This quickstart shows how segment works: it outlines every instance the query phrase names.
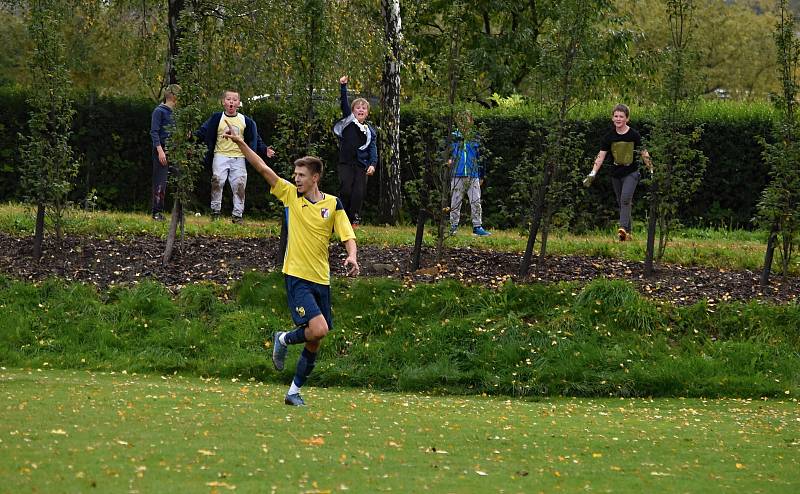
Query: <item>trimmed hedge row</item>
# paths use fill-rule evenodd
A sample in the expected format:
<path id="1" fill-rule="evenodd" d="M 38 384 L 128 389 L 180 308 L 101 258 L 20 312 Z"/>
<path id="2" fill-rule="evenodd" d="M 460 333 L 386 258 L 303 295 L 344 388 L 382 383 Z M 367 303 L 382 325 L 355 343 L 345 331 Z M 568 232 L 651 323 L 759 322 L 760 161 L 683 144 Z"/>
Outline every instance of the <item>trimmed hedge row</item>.
<path id="1" fill-rule="evenodd" d="M 76 102 L 74 145 L 80 156 L 81 166 L 72 200 L 80 203 L 92 190 L 96 191 L 98 206 L 105 209 L 145 211 L 149 209 L 151 178 L 149 123 L 154 102 L 144 99 L 86 97 Z M 680 217 L 683 224 L 748 227 L 768 174 L 761 160 L 757 136 L 771 138 L 774 117 L 770 111 L 702 111 L 694 121 L 687 121 L 687 128 L 701 124 L 704 130 L 700 146 L 709 160 L 704 184 Z M 483 197 L 485 223 L 493 227 L 512 227 L 524 224 L 528 209 L 509 203 L 510 171 L 520 160 L 526 147 L 535 153 L 541 150 L 541 143 L 530 142 L 531 131 L 544 125 L 541 115 L 511 114 L 505 111 L 479 112 L 478 119 L 486 128 L 485 145 L 498 160 L 489 163 Z M 23 199 L 24 191 L 19 190 L 18 170 L 21 163 L 18 134 L 27 128 L 28 108 L 23 94 L 0 89 L 0 110 L 7 116 L 0 124 L 0 198 L 5 201 Z M 615 223 L 616 207 L 609 179 L 596 182 L 579 205 L 575 228 Z M 588 172 L 603 134 L 610 130 L 609 118 L 597 111 L 586 111 L 574 121 L 577 130 L 585 135 L 585 168 Z M 259 103 L 247 111 L 259 124 L 259 130 L 267 143 L 279 141 L 278 114 L 283 109 L 275 103 Z M 253 176 L 247 186 L 248 214 L 271 212 L 270 204 L 262 199 L 268 192 L 264 181 Z M 210 195 L 210 169 L 198 178 L 195 203 L 189 209 L 206 211 Z M 364 214 L 368 219 L 374 218 L 377 211 L 379 179 L 369 180 Z M 646 138 L 654 120 L 653 112 L 633 110 L 632 123 Z M 416 107 L 403 110 L 401 128 L 430 119 L 430 113 Z M 328 164 L 336 163 L 335 141 L 325 138 L 317 153 Z M 403 180 L 415 176 L 418 166 L 408 153 L 403 153 Z M 324 190 L 335 191 L 337 187 L 336 166 L 330 166 L 323 182 Z M 636 200 L 634 218 L 644 219 L 645 202 Z M 230 209 L 230 196 L 226 191 L 223 212 Z M 413 217 L 415 212 L 406 210 L 406 217 Z"/>

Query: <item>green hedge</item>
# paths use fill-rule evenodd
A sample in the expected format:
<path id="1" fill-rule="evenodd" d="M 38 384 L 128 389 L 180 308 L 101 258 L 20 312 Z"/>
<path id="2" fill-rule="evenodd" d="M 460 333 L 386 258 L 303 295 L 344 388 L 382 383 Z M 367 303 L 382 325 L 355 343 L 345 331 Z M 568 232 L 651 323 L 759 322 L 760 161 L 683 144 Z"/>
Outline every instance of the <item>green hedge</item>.
<path id="1" fill-rule="evenodd" d="M 74 144 L 82 162 L 73 198 L 78 203 L 93 189 L 97 191 L 99 207 L 110 209 L 145 211 L 149 208 L 151 177 L 149 122 L 154 103 L 145 99 L 82 97 L 76 104 Z M 704 183 L 680 218 L 687 225 L 749 226 L 761 191 L 766 182 L 767 172 L 760 158 L 761 149 L 756 140 L 758 136 L 771 137 L 774 114 L 766 104 L 705 103 L 686 126 L 702 125 L 704 129 L 701 147 L 710 160 Z M 499 161 L 489 166 L 483 199 L 485 224 L 495 227 L 511 227 L 524 224 L 528 207 L 509 203 L 509 171 L 518 163 L 526 146 L 538 153 L 540 143 L 530 142 L 530 131 L 543 125 L 544 119 L 537 109 L 477 111 L 477 118 L 486 126 L 486 146 Z M 28 111 L 23 93 L 0 89 L 0 109 L 7 117 L 0 125 L 0 196 L 4 200 L 20 200 L 24 194 L 19 188 L 17 171 L 20 163 L 17 133 L 26 131 Z M 616 207 L 609 180 L 597 180 L 577 209 L 576 227 L 614 224 L 616 216 Z M 586 171 L 598 149 L 601 136 L 611 128 L 604 106 L 596 104 L 576 111 L 575 127 L 586 135 L 585 156 Z M 258 103 L 247 112 L 259 123 L 259 130 L 267 143 L 277 142 L 277 115 L 284 110 L 277 103 Z M 248 183 L 248 213 L 270 211 L 268 202 L 261 199 L 268 193 L 264 181 L 254 177 Z M 210 193 L 210 169 L 198 178 L 194 209 L 207 210 Z M 654 120 L 653 110 L 633 108 L 632 123 L 646 138 Z M 370 220 L 377 212 L 379 181 L 377 177 L 368 182 L 365 216 Z M 401 127 L 406 128 L 414 122 L 432 118 L 429 111 L 409 106 L 403 109 Z M 335 141 L 324 139 L 318 153 L 327 164 L 336 164 Z M 403 180 L 413 177 L 418 166 L 408 153 L 403 153 Z M 337 189 L 336 166 L 330 166 L 322 187 L 333 192 Z M 636 200 L 634 216 L 638 219 L 644 218 L 645 201 Z M 641 188 L 636 197 L 643 197 Z M 227 192 L 224 200 L 231 201 Z M 414 211 L 406 211 L 412 218 Z"/>

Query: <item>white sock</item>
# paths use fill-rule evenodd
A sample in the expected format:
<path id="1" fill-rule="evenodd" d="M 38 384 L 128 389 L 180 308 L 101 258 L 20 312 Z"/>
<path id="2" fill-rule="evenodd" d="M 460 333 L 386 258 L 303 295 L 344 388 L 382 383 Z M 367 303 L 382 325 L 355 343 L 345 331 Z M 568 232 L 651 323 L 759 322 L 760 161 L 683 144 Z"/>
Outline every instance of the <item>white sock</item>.
<path id="1" fill-rule="evenodd" d="M 287 394 L 288 395 L 299 394 L 300 389 L 298 386 L 297 387 L 293 381 L 292 383 Z"/>

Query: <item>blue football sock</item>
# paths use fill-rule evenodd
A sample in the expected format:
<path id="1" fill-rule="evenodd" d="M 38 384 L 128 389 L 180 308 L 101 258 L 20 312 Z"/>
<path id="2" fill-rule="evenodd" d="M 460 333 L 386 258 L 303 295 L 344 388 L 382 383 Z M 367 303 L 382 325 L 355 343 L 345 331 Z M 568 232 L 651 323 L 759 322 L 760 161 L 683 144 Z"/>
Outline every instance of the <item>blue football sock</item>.
<path id="1" fill-rule="evenodd" d="M 298 327 L 291 331 L 287 332 L 283 335 L 283 343 L 287 345 L 292 345 L 306 342 L 305 331 L 306 327 L 304 326 L 302 327 Z"/>
<path id="2" fill-rule="evenodd" d="M 298 360 L 294 377 L 293 384 L 298 388 L 302 387 L 313 370 L 314 370 L 317 353 L 308 351 L 310 350 L 304 348 Z"/>

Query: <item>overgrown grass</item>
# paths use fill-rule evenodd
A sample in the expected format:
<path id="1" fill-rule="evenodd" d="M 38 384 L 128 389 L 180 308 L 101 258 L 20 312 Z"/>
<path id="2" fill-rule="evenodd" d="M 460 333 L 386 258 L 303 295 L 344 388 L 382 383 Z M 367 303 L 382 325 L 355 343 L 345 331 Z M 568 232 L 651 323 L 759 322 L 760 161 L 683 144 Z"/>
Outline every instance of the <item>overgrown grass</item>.
<path id="1" fill-rule="evenodd" d="M 660 492 L 795 492 L 800 486 L 796 473 L 800 467 L 798 408 L 797 401 L 604 399 L 560 399 L 536 401 L 389 394 L 336 388 L 307 390 L 309 407 L 292 410 L 281 403 L 285 387 L 246 381 L 65 371 L 0 369 L 0 386 L 5 401 L 0 429 L 0 473 L 4 492 L 359 492 Z"/>
<path id="2" fill-rule="evenodd" d="M 761 270 L 766 240 L 763 232 L 717 229 L 683 229 L 675 232 L 662 262 L 693 266 L 700 266 L 731 270 Z M 615 241 L 615 233 L 611 231 L 593 231 L 578 235 L 565 231 L 553 231 L 548 241 L 548 252 L 552 255 L 584 255 L 640 261 L 644 259 L 646 237 L 639 235 L 631 242 L 622 243 Z M 167 223 L 155 223 L 145 214 L 106 212 L 88 212 L 73 210 L 66 220 L 67 233 L 95 236 L 127 238 L 142 234 L 166 237 Z M 186 235 L 209 235 L 235 238 L 277 236 L 280 226 L 274 221 L 248 218 L 244 225 L 234 225 L 227 221 L 211 222 L 208 216 L 199 217 L 189 214 L 187 218 Z M 475 238 L 469 232 L 469 228 L 462 228 L 458 234 L 445 240 L 447 246 L 483 249 L 520 253 L 524 251 L 527 240 L 526 233 L 521 230 L 495 230 L 489 238 Z M 365 225 L 357 231 L 359 245 L 412 246 L 416 230 L 411 225 L 391 226 Z M 31 235 L 33 230 L 33 213 L 22 206 L 13 204 L 0 205 L 0 231 L 18 235 Z M 800 275 L 800 256 L 795 256 L 789 267 L 792 275 Z M 430 228 L 424 238 L 425 245 L 432 246 L 436 243 Z M 637 225 L 635 231 L 644 231 L 644 225 Z"/>
<path id="3" fill-rule="evenodd" d="M 333 286 L 335 329 L 326 340 L 312 380 L 317 385 L 369 386 L 385 390 L 524 396 L 741 396 L 795 396 L 800 390 L 800 306 L 732 303 L 713 306 L 703 303 L 681 308 L 649 302 L 623 281 L 596 280 L 580 290 L 573 284 L 520 286 L 510 283 L 497 290 L 467 287 L 451 281 L 408 288 L 387 278 L 336 282 Z M 43 367 L 166 373 L 289 382 L 293 366 L 277 374 L 269 361 L 270 337 L 274 330 L 290 327 L 281 274 L 248 273 L 231 291 L 205 284 L 187 286 L 175 299 L 163 286 L 149 282 L 99 295 L 93 288 L 50 281 L 37 285 L 3 279 L 0 284 L 0 365 L 15 367 Z M 293 347 L 290 362 L 299 350 Z"/>

